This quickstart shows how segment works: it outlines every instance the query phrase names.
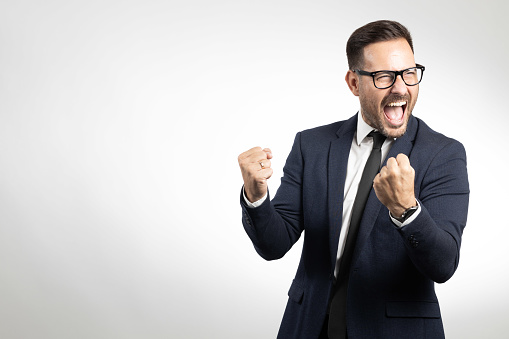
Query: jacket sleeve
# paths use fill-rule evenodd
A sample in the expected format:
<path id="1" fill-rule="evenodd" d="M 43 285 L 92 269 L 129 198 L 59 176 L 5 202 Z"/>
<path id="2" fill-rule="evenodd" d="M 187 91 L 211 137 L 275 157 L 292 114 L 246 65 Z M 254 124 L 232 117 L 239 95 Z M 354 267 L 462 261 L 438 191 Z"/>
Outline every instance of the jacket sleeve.
<path id="1" fill-rule="evenodd" d="M 462 233 L 466 224 L 469 198 L 469 188 L 466 163 L 466 156 L 464 148 L 459 142 L 452 140 L 436 153 L 425 172 L 420 187 L 416 189 L 422 210 L 415 220 L 404 227 L 398 229 L 402 237 L 409 256 L 420 272 L 434 281 L 440 283 L 447 281 L 454 273 L 458 265 Z"/>
<path id="2" fill-rule="evenodd" d="M 267 260 L 279 259 L 285 255 L 299 238 L 303 230 L 302 203 L 302 184 L 303 162 L 300 142 L 301 134 L 297 133 L 294 143 L 283 170 L 284 174 L 281 180 L 281 184 L 272 202 L 269 194 L 264 203 L 256 208 L 249 208 L 245 202 L 241 193 L 242 220 L 244 228 L 259 255 Z"/>

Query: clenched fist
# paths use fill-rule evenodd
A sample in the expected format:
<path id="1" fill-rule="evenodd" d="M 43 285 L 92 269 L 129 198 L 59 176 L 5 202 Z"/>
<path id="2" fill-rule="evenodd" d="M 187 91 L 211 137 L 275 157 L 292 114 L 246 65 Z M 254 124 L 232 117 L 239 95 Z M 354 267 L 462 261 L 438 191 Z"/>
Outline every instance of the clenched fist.
<path id="1" fill-rule="evenodd" d="M 388 158 L 387 165 L 383 167 L 373 181 L 373 187 L 378 198 L 389 210 L 393 216 L 398 217 L 402 215 L 405 210 L 416 205 L 414 189 L 415 170 L 413 169 L 407 156 L 403 154 L 399 154 L 396 158 Z"/>
<path id="2" fill-rule="evenodd" d="M 260 147 L 255 147 L 239 155 L 238 159 L 244 182 L 244 190 L 246 197 L 250 202 L 254 202 L 264 197 L 267 192 L 267 179 L 269 179 L 273 173 L 270 160 L 272 157 L 271 149 L 267 148 L 263 149 Z"/>

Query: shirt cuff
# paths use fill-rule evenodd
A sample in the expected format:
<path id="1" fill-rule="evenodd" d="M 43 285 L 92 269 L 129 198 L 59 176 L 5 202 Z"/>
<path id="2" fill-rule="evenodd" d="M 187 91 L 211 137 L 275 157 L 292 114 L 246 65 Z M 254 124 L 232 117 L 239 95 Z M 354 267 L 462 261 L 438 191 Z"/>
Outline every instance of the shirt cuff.
<path id="1" fill-rule="evenodd" d="M 267 193 L 260 199 L 252 203 L 247 199 L 245 194 L 244 187 L 242 190 L 244 200 L 249 208 L 255 208 L 259 206 L 265 201 L 267 197 Z"/>
<path id="2" fill-rule="evenodd" d="M 408 219 L 403 222 L 401 222 L 396 219 L 392 216 L 390 212 L 389 211 L 389 215 L 392 221 L 396 226 L 400 228 L 409 224 L 414 220 L 415 220 L 421 211 L 421 207 L 419 202 L 420 201 L 416 200 L 417 204 L 417 209 Z"/>

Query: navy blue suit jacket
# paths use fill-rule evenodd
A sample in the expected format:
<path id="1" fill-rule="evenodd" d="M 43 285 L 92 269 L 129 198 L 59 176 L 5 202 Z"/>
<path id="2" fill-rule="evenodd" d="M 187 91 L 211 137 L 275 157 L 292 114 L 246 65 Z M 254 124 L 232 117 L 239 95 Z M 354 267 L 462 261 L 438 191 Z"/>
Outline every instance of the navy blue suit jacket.
<path id="1" fill-rule="evenodd" d="M 395 141 L 387 157 L 394 157 L 400 153 L 407 154 L 415 171 L 415 194 L 421 205 L 421 212 L 414 221 L 402 228 L 398 228 L 391 222 L 387 208 L 382 205 L 372 189 L 365 208 L 352 261 L 347 301 L 347 331 L 350 339 L 372 338 L 443 338 L 444 334 L 439 306 L 434 289 L 434 282 L 444 282 L 452 276 L 458 265 L 461 237 L 466 223 L 469 191 L 464 148 L 460 143 L 433 131 L 420 119 L 411 116 L 405 135 Z M 285 165 L 281 184 L 273 200 L 268 199 L 259 207 L 250 209 L 241 198 L 244 227 L 257 252 L 266 260 L 280 259 L 299 238 L 304 230 L 304 242 L 298 270 L 288 293 L 289 299 L 277 338 L 292 338 L 312 339 L 318 337 L 326 316 L 334 278 L 333 274 L 342 220 L 342 208 L 348 156 L 357 124 L 357 114 L 350 119 L 298 133 Z"/>

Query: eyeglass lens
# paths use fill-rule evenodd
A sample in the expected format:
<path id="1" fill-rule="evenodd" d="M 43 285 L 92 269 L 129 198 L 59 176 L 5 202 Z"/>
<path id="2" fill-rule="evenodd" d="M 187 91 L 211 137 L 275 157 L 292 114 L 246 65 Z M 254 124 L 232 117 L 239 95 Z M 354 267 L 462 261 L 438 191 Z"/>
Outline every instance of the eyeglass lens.
<path id="1" fill-rule="evenodd" d="M 395 81 L 396 76 L 394 72 L 380 72 L 374 75 L 374 80 L 376 87 L 381 88 L 386 88 L 391 86 Z M 410 86 L 415 85 L 419 83 L 422 77 L 422 70 L 419 68 L 411 68 L 404 71 L 402 75 L 403 80 L 406 84 Z"/>

